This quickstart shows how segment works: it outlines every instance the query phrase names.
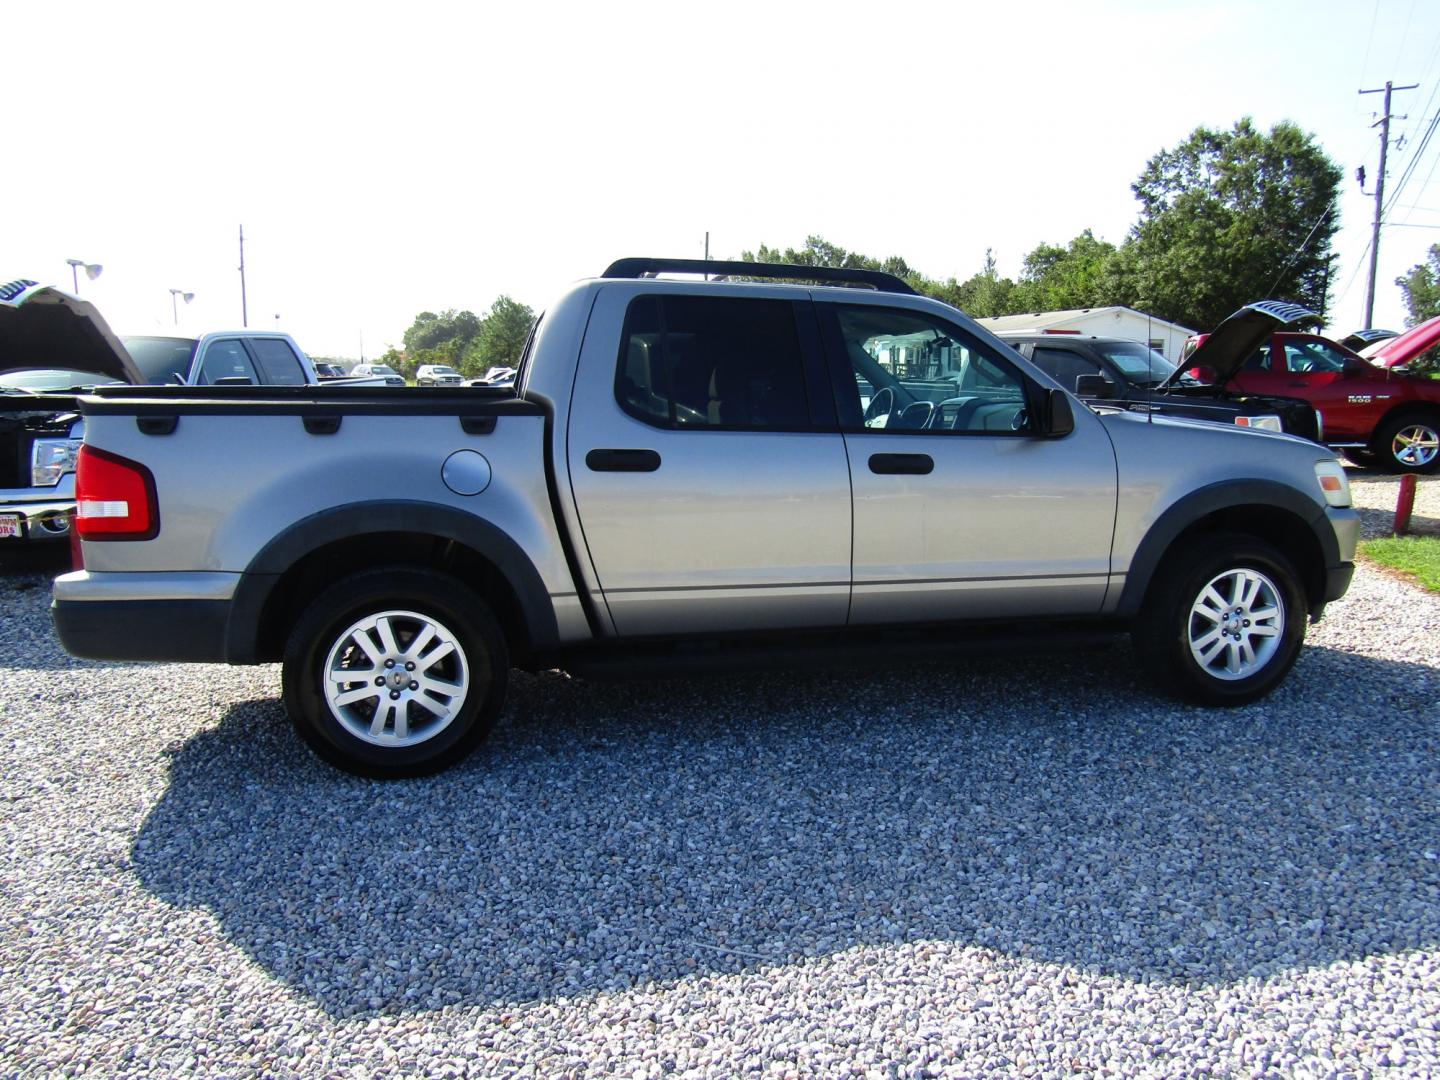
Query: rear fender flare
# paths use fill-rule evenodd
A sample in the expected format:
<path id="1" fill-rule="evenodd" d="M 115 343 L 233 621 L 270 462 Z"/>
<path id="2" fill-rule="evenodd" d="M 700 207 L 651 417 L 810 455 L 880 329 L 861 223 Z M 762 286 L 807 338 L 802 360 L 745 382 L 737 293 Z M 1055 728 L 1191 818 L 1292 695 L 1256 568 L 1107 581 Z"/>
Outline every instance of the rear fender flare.
<path id="1" fill-rule="evenodd" d="M 468 547 L 495 565 L 516 595 L 532 649 L 550 649 L 558 642 L 558 627 L 553 604 L 540 574 L 518 543 L 493 523 L 466 512 L 442 505 L 415 501 L 371 501 L 322 511 L 299 521 L 272 539 L 247 566 L 234 595 L 226 633 L 227 658 L 232 662 L 253 662 L 259 655 L 261 621 L 267 605 L 286 572 L 306 556 L 330 544 L 368 534 L 399 532 L 447 539 Z"/>

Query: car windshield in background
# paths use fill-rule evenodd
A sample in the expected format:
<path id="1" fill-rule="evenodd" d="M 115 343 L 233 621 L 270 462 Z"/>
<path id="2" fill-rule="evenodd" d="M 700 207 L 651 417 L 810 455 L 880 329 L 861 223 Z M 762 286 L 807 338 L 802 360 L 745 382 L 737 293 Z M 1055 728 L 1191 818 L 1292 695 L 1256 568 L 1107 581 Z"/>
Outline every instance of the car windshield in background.
<path id="1" fill-rule="evenodd" d="M 440 365 L 436 365 L 431 368 L 432 373 L 438 375 L 459 374 L 454 368 Z"/>
<path id="2" fill-rule="evenodd" d="M 188 372 L 198 340 L 191 338 L 138 336 L 126 336 L 122 341 L 147 384 L 161 385 L 174 381 L 176 377 L 183 379 Z"/>
<path id="3" fill-rule="evenodd" d="M 1154 387 L 1169 377 L 1175 370 L 1175 366 L 1157 351 L 1139 343 L 1131 342 L 1115 342 L 1096 345 L 1098 352 L 1115 365 L 1132 384 L 1144 387 Z M 1182 381 L 1193 381 L 1187 376 Z"/>
<path id="4" fill-rule="evenodd" d="M 10 373 L 0 377 L 0 390 L 19 390 L 42 393 L 100 385 L 115 384 L 117 380 L 90 372 L 66 369 L 44 369 Z"/>
<path id="5" fill-rule="evenodd" d="M 376 364 L 372 366 L 371 370 L 374 375 L 387 376 L 393 376 L 397 374 L 395 370 L 389 366 Z"/>

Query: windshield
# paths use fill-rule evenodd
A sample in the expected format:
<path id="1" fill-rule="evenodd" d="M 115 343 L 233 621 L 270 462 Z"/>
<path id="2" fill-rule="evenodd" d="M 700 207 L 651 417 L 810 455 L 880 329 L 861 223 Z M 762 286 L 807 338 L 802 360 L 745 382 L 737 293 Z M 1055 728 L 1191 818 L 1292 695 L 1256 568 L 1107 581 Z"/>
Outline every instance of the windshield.
<path id="1" fill-rule="evenodd" d="M 397 374 L 394 369 L 386 365 L 376 364 L 371 367 L 372 374 L 386 376 L 391 376 Z"/>
<path id="2" fill-rule="evenodd" d="M 186 377 L 199 339 L 170 337 L 128 336 L 121 339 L 146 384 L 161 385 Z"/>
<path id="3" fill-rule="evenodd" d="M 1174 373 L 1176 367 L 1157 351 L 1137 342 L 1096 343 L 1097 351 L 1117 367 L 1131 384 L 1143 387 L 1154 387 Z M 1180 381 L 1194 381 L 1187 376 Z"/>
<path id="4" fill-rule="evenodd" d="M 458 374 L 454 368 L 448 366 L 436 365 L 431 368 L 432 374 Z"/>
<path id="5" fill-rule="evenodd" d="M 0 377 L 0 388 L 44 392 L 75 388 L 114 384 L 117 380 L 90 372 L 66 369 L 43 369 L 11 373 Z"/>

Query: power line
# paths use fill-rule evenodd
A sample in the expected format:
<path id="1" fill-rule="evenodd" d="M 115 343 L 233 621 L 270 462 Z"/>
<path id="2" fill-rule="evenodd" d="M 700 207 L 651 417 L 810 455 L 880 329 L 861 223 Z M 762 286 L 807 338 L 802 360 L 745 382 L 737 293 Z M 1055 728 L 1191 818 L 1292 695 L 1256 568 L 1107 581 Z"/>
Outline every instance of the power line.
<path id="1" fill-rule="evenodd" d="M 1305 239 L 1282 268 L 1275 281 L 1267 292 L 1266 296 L 1272 296 L 1285 274 L 1306 249 L 1321 225 L 1334 209 L 1339 197 L 1337 193 L 1312 227 Z"/>

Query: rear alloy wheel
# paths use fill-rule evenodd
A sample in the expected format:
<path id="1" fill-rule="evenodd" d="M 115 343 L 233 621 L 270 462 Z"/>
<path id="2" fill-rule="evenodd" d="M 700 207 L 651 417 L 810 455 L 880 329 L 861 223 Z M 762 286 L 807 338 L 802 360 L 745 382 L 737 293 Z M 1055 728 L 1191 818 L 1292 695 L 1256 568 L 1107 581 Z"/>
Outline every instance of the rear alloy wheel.
<path id="1" fill-rule="evenodd" d="M 1429 416 L 1412 415 L 1396 417 L 1383 425 L 1377 434 L 1376 443 L 1381 463 L 1394 472 L 1429 473 L 1440 464 L 1440 422 Z"/>
<path id="2" fill-rule="evenodd" d="M 285 653 L 283 676 L 285 705 L 299 735 L 322 759 L 357 775 L 376 777 L 416 776 L 439 771 L 467 755 L 487 734 L 502 705 L 508 673 L 508 656 L 502 632 L 483 600 L 457 579 L 421 568 L 392 568 L 353 575 L 319 595 L 298 621 Z"/>
<path id="3" fill-rule="evenodd" d="M 1160 569 L 1134 631 L 1136 649 L 1149 674 L 1167 687 L 1206 705 L 1237 705 L 1262 697 L 1282 680 L 1296 660 L 1303 640 L 1307 612 L 1303 593 L 1294 570 L 1281 553 L 1263 541 L 1238 534 L 1218 533 L 1194 537 L 1177 548 Z"/>

